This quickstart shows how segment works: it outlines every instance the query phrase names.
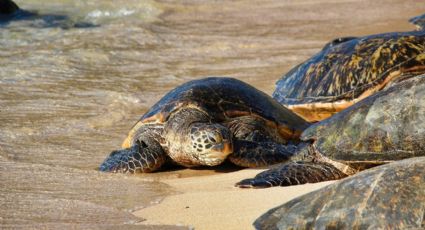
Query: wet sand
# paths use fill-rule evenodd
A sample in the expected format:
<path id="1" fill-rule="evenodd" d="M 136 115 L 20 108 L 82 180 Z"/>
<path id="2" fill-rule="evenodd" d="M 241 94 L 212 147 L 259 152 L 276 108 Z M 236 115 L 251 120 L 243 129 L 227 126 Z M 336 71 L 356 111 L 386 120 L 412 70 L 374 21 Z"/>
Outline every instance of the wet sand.
<path id="1" fill-rule="evenodd" d="M 107 174 L 53 166 L 6 161 L 0 157 L 0 229 L 152 229 L 152 227 L 139 225 L 144 219 L 131 214 L 132 210 L 160 202 L 165 195 L 177 193 L 167 185 L 157 182 L 139 180 L 141 179 L 118 174 Z M 155 229 L 188 229 L 174 226 L 155 226 Z"/>

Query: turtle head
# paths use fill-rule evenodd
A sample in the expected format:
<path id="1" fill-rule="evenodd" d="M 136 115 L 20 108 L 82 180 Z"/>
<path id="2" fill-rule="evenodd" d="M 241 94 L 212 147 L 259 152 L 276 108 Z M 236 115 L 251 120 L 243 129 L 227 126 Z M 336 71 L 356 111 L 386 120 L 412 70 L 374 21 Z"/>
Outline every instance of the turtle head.
<path id="1" fill-rule="evenodd" d="M 200 162 L 198 164 L 212 166 L 217 165 L 223 162 L 227 157 L 227 156 L 233 152 L 233 148 L 230 131 L 229 129 L 219 124 L 211 124 L 199 123 L 197 124 L 192 124 L 189 134 L 190 136 L 190 143 L 187 147 L 189 151 L 193 156 L 193 158 Z"/>

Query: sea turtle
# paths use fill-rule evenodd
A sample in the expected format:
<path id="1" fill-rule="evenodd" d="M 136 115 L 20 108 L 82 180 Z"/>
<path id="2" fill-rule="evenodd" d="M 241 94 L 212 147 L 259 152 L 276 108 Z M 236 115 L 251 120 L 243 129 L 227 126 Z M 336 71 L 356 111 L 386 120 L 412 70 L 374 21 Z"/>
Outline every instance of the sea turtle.
<path id="1" fill-rule="evenodd" d="M 290 143 L 297 143 L 301 132 L 310 124 L 280 104 L 264 93 L 241 81 L 230 78 L 224 78 L 210 77 L 205 79 L 190 81 L 176 88 L 168 93 L 147 112 L 140 119 L 133 127 L 122 145 L 122 150 L 114 151 L 100 166 L 101 171 L 134 171 L 149 172 L 159 169 L 167 160 L 188 167 L 204 165 L 211 166 L 220 164 L 227 158 L 236 165 L 247 167 L 262 166 L 284 161 L 290 157 L 295 147 Z"/>
<path id="2" fill-rule="evenodd" d="M 415 157 L 370 169 L 350 178 L 348 178 L 297 198 L 270 210 L 257 219 L 254 224 L 257 229 L 425 229 L 425 157 Z"/>
<path id="3" fill-rule="evenodd" d="M 243 187 L 254 187 L 285 186 L 298 184 L 311 183 L 342 178 L 368 168 L 393 161 L 425 155 L 425 74 L 405 80 L 359 102 L 345 110 L 327 119 L 312 125 L 303 132 L 301 136 L 302 143 L 297 146 L 298 150 L 289 161 L 259 174 L 254 178 L 241 181 L 236 186 Z"/>
<path id="4" fill-rule="evenodd" d="M 406 32 L 397 32 L 378 34 L 361 37 L 348 37 L 338 38 L 326 44 L 322 50 L 309 59 L 292 69 L 277 82 L 273 97 L 281 103 L 308 121 L 313 122 L 322 120 L 383 89 L 389 85 L 402 79 L 417 75 L 425 72 L 425 14 L 411 19 L 410 21 L 418 26 L 418 30 Z"/>

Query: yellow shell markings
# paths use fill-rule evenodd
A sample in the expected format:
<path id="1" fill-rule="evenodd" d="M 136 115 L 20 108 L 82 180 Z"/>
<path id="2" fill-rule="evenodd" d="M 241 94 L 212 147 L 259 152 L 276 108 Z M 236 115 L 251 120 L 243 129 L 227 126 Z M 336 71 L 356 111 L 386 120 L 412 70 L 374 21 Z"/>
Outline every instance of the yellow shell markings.
<path id="1" fill-rule="evenodd" d="M 366 72 L 362 78 L 354 79 L 362 65 L 359 64 L 367 61 L 362 56 L 356 55 L 351 55 L 348 61 L 344 55 L 328 55 L 326 60 L 331 60 L 336 56 L 340 56 L 341 63 L 347 63 L 347 65 L 342 64 L 332 68 L 342 68 L 341 71 L 334 70 L 332 76 L 333 80 L 330 85 L 325 95 L 334 95 L 338 92 L 339 96 L 346 99 L 330 102 L 320 102 L 290 105 L 287 106 L 296 113 L 309 121 L 313 121 L 322 120 L 385 88 L 390 83 L 398 79 L 398 77 L 411 72 L 425 72 L 425 45 L 416 44 L 410 41 L 416 37 L 410 36 L 396 40 L 392 39 L 382 44 L 375 50 L 371 49 L 381 40 L 377 40 L 364 45 L 361 50 L 357 48 L 357 52 L 365 54 L 362 52 L 371 53 L 370 58 L 371 70 Z M 305 82 L 309 82 L 314 80 L 311 76 L 318 76 L 324 72 L 324 66 L 326 66 L 326 61 L 309 66 Z M 357 89 L 354 81 L 358 81 L 362 88 L 367 89 L 358 97 L 354 99 L 354 93 Z M 385 66 L 396 62 L 400 57 L 406 60 L 391 68 L 386 70 Z M 351 90 L 341 93 L 344 79 L 346 85 L 350 85 Z M 403 45 L 397 54 L 391 51 L 394 45 Z M 413 50 L 420 52 L 412 57 L 406 52 Z M 379 63 L 383 56 L 388 56 L 387 62 Z M 317 96 L 324 98 L 328 97 L 331 98 L 334 96 Z M 410 63 L 414 64 L 413 67 L 406 66 Z M 308 94 L 312 94 L 312 89 L 309 89 Z M 363 50 L 366 46 L 369 50 Z M 316 75 L 312 74 L 316 70 Z M 343 77 L 341 73 L 346 73 Z"/>
<path id="2" fill-rule="evenodd" d="M 132 140 L 133 140 L 135 135 L 140 128 L 141 127 L 147 124 L 159 124 L 164 122 L 166 118 L 165 118 L 163 113 L 159 113 L 151 117 L 145 118 L 147 119 L 140 120 L 132 127 L 128 134 L 126 138 L 123 142 L 122 144 L 122 148 L 127 148 L 131 147 Z"/>
<path id="3" fill-rule="evenodd" d="M 384 73 L 388 72 L 385 67 L 389 63 L 393 63 L 397 58 L 401 58 L 405 60 L 398 65 L 403 64 L 411 58 L 411 54 L 407 54 L 407 50 L 404 46 L 408 46 L 410 51 L 415 50 L 422 52 L 419 50 L 424 50 L 424 48 L 410 46 L 411 43 L 405 39 L 401 38 L 399 39 L 391 39 L 380 45 L 374 43 L 378 43 L 382 42 L 381 39 L 378 39 L 365 45 L 361 44 L 363 46 L 361 50 L 359 49 L 356 55 L 351 55 L 349 60 L 342 61 L 342 63 L 347 63 L 347 65 L 343 64 L 338 66 L 341 70 L 342 73 L 348 69 L 347 66 L 350 66 L 350 63 L 355 63 L 363 60 L 363 59 L 360 55 L 371 58 L 364 60 L 365 62 L 369 62 L 372 68 L 371 71 L 367 71 L 365 76 L 361 76 L 357 75 L 358 79 L 361 83 L 371 82 L 372 84 L 386 77 Z M 390 56 L 389 54 L 392 53 L 390 47 L 396 46 L 394 45 L 402 46 L 397 52 L 398 55 L 394 55 Z M 359 69 L 354 69 L 350 71 L 356 73 L 364 67 L 362 64 Z M 344 78 L 346 76 L 339 76 L 343 79 L 346 79 L 346 83 L 350 83 L 352 80 Z M 356 89 L 352 89 L 346 92 L 347 94 Z M 381 60 L 386 60 L 386 62 L 382 62 Z M 373 48 L 379 46 L 375 49 Z"/>
<path id="4" fill-rule="evenodd" d="M 132 128 L 129 132 L 126 138 L 123 142 L 121 146 L 121 147 L 125 149 L 126 148 L 130 148 L 131 146 L 131 144 L 136 132 L 141 126 L 145 125 L 145 123 L 143 123 L 140 121 L 138 121 Z"/>

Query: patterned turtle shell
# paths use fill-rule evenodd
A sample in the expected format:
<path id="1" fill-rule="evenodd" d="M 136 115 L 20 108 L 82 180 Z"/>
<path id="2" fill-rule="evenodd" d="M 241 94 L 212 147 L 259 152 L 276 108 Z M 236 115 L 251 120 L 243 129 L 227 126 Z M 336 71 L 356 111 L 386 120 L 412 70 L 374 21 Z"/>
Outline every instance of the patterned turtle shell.
<path id="1" fill-rule="evenodd" d="M 273 97 L 307 120 L 312 121 L 320 121 L 348 107 L 399 80 L 425 73 L 425 44 L 424 15 L 410 19 L 412 23 L 416 24 L 419 30 L 406 32 L 397 32 L 378 34 L 362 37 L 351 37 L 339 38 L 325 45 L 320 52 L 291 70 L 278 81 Z"/>

